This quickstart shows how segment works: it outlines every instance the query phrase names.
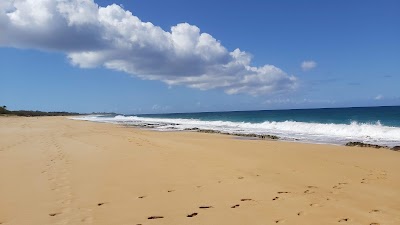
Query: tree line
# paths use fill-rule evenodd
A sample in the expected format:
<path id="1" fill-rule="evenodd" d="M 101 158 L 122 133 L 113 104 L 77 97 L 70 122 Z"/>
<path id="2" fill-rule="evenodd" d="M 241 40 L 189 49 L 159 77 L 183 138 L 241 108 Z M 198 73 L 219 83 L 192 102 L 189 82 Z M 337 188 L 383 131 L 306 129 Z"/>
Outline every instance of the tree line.
<path id="1" fill-rule="evenodd" d="M 81 114 L 73 112 L 63 112 L 65 111 L 57 112 L 48 112 L 28 110 L 24 110 L 12 111 L 7 109 L 7 106 L 3 105 L 4 106 L 0 106 L 0 115 L 6 115 L 23 116 L 27 117 L 46 116 L 66 116 L 77 115 L 81 115 Z"/>

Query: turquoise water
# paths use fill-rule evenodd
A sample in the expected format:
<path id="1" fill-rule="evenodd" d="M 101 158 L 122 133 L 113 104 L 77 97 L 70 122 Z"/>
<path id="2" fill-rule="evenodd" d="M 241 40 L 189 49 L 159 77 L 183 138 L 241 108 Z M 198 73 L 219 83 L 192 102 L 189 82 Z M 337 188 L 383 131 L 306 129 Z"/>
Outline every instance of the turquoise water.
<path id="1" fill-rule="evenodd" d="M 374 124 L 379 123 L 386 126 L 400 127 L 400 106 L 389 106 L 385 107 L 368 107 L 346 108 L 305 109 L 283 110 L 242 111 L 226 112 L 213 112 L 191 113 L 161 114 L 138 115 L 142 117 L 171 118 L 180 119 L 196 119 L 204 121 L 222 121 L 241 122 L 258 123 L 268 121 L 277 121 L 275 122 L 291 121 L 315 123 L 322 123 L 327 124 L 331 123 L 338 124 L 351 124 L 351 122 L 365 123 Z"/>
<path id="2" fill-rule="evenodd" d="M 367 143 L 391 146 L 395 146 L 400 145 L 400 106 L 392 106 L 390 107 L 370 107 L 348 108 L 314 109 L 282 110 L 249 111 L 219 112 L 186 113 L 166 114 L 128 115 L 120 115 L 106 116 L 98 115 L 86 116 L 80 119 L 100 122 L 104 122 L 149 127 L 162 131 L 191 129 L 192 128 L 206 129 L 230 133 L 255 134 L 264 134 L 277 135 L 283 140 L 317 143 L 344 144 L 350 141 L 358 141 Z"/>

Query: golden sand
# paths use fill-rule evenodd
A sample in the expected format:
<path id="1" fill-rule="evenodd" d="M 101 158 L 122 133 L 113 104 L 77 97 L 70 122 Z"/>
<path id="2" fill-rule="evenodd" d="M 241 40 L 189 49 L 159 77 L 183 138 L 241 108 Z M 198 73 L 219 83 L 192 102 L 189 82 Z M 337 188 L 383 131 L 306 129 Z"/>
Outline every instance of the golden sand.
<path id="1" fill-rule="evenodd" d="M 168 224 L 175 225 L 193 224 L 206 225 L 244 225 L 291 224 L 296 225 L 327 224 L 400 225 L 400 152 L 365 148 L 281 142 L 277 141 L 235 139 L 231 136 L 190 132 L 158 132 L 98 123 L 70 120 L 64 117 L 21 118 L 13 117 L 0 117 L 0 224 L 29 225 L 65 224 L 134 225 Z"/>

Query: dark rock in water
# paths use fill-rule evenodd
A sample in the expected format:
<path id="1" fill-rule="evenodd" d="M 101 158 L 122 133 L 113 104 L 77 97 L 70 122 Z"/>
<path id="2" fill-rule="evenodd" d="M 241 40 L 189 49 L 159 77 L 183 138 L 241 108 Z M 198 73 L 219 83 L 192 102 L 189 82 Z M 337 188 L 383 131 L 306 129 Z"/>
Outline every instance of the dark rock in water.
<path id="1" fill-rule="evenodd" d="M 262 135 L 262 137 L 260 138 L 265 139 L 276 139 L 274 140 L 279 139 L 279 137 L 275 135 Z"/>
<path id="2" fill-rule="evenodd" d="M 273 140 L 279 139 L 279 137 L 274 135 L 266 135 L 252 134 L 234 133 L 228 133 L 215 130 L 200 129 L 196 128 L 189 128 L 195 130 L 198 132 L 205 133 L 215 133 L 219 134 L 230 135 L 244 137 L 252 138 L 269 139 L 275 139 Z"/>
<path id="3" fill-rule="evenodd" d="M 386 146 L 382 146 L 373 144 L 369 144 L 361 142 L 349 142 L 344 145 L 349 146 L 363 147 L 378 148 L 376 149 L 384 148 L 389 148 Z"/>
<path id="4" fill-rule="evenodd" d="M 230 134 L 232 135 L 244 137 L 256 138 L 265 139 L 279 139 L 279 137 L 274 135 L 267 135 L 251 134 L 247 134 L 233 133 L 235 134 Z"/>
<path id="5" fill-rule="evenodd" d="M 395 146 L 391 148 L 391 150 L 398 151 L 400 151 L 400 146 Z"/>
<path id="6" fill-rule="evenodd" d="M 220 131 L 212 130 L 203 129 L 199 129 L 196 131 L 203 133 L 222 133 Z"/>
<path id="7" fill-rule="evenodd" d="M 201 130 L 199 128 L 195 127 L 193 128 L 186 128 L 183 130 L 188 131 L 196 131 Z"/>

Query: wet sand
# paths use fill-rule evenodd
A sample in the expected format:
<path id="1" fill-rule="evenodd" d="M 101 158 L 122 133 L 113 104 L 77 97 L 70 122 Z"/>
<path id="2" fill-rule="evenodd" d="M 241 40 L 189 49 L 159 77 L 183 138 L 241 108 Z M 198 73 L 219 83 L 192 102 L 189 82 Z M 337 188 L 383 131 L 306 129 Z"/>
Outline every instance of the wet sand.
<path id="1" fill-rule="evenodd" d="M 244 140 L 225 135 L 190 132 L 158 132 L 107 124 L 70 120 L 64 117 L 19 118 L 15 117 L 0 117 L 0 224 L 30 225 L 63 224 L 131 224 L 135 225 L 166 224 L 176 225 L 185 224 L 252 224 L 256 225 L 277 224 L 363 224 L 367 225 L 400 224 L 400 152 L 380 149 L 293 143 L 263 140 Z"/>

